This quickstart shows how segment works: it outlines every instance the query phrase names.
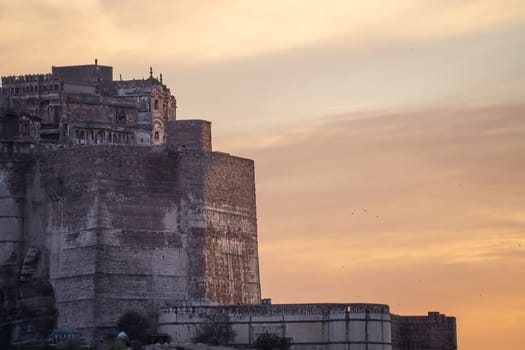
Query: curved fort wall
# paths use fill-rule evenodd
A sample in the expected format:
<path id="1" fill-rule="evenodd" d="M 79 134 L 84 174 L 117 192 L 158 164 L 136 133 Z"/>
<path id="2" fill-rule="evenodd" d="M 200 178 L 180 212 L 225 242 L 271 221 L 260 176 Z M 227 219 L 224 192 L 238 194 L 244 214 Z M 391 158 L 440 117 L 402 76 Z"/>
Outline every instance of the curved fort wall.
<path id="1" fill-rule="evenodd" d="M 290 338 L 294 349 L 361 350 L 391 350 L 391 323 L 388 305 L 370 304 L 261 304 L 259 305 L 219 306 L 183 306 L 162 308 L 159 317 L 159 330 L 182 342 L 191 340 L 197 333 L 200 327 L 220 315 L 227 315 L 225 319 L 236 333 L 232 345 L 246 347 L 253 343 L 259 335 L 267 333 Z"/>

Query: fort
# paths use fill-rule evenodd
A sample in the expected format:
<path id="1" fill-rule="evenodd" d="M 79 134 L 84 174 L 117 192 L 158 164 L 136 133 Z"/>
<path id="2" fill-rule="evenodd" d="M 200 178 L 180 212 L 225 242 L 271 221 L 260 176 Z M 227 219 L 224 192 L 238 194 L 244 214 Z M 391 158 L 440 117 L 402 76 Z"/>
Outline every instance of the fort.
<path id="1" fill-rule="evenodd" d="M 113 80 L 113 68 L 96 63 L 91 65 L 52 67 L 52 73 L 2 77 L 0 100 L 0 348 L 20 348 L 42 343 L 57 326 L 71 325 L 89 342 L 102 345 L 104 337 L 115 332 L 116 319 L 127 310 L 142 310 L 156 326 L 158 332 L 169 334 L 173 340 L 190 340 L 211 315 L 226 314 L 237 334 L 232 346 L 249 347 L 260 333 L 271 333 L 291 337 L 294 349 L 457 349 L 455 319 L 433 312 L 425 316 L 399 316 L 391 314 L 388 305 L 370 304 L 272 304 L 261 297 L 259 270 L 254 167 L 253 161 L 212 150 L 211 123 L 203 120 L 178 120 L 176 99 L 160 77 L 154 77 L 150 67 L 149 79 Z"/>

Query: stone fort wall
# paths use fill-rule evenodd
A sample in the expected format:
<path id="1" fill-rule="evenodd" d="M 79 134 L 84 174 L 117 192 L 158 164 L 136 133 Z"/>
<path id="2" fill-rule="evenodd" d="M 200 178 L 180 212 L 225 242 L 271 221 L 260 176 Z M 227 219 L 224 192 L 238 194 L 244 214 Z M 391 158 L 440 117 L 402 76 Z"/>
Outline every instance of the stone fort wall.
<path id="1" fill-rule="evenodd" d="M 254 172 L 253 161 L 212 151 L 211 123 L 203 120 L 176 120 L 176 100 L 167 87 L 152 75 L 145 80 L 112 81 L 112 67 L 95 65 L 53 67 L 52 74 L 2 77 L 0 94 L 0 348 L 44 343 L 53 328 L 67 323 L 81 331 L 87 341 L 102 340 L 106 334 L 114 333 L 116 320 L 127 309 L 143 310 L 154 322 L 159 316 L 162 330 L 188 339 L 198 326 L 216 313 L 229 315 L 238 334 L 236 345 L 248 345 L 264 331 L 294 338 L 294 347 L 304 349 L 456 349 L 455 319 L 434 312 L 424 316 L 391 316 L 386 305 L 357 304 L 260 305 L 260 291 Z"/>
<path id="2" fill-rule="evenodd" d="M 242 347 L 250 347 L 255 341 L 259 335 L 267 333 L 290 338 L 293 349 L 312 350 L 391 350 L 391 325 L 389 309 L 387 305 L 370 304 L 261 304 L 260 305 L 212 306 L 178 306 L 162 308 L 159 317 L 159 330 L 179 342 L 190 341 L 198 332 L 201 327 L 212 320 L 221 320 L 220 315 L 224 315 L 221 322 L 228 322 L 236 333 L 232 345 Z"/>
<path id="3" fill-rule="evenodd" d="M 140 309 L 150 312 L 167 303 L 190 301 L 213 303 L 256 303 L 260 300 L 253 177 L 253 165 L 251 161 L 222 154 L 205 153 L 192 150 L 170 154 L 159 149 L 121 146 L 86 146 L 78 148 L 49 152 L 42 156 L 42 186 L 52 187 L 56 181 L 62 196 L 47 203 L 48 232 L 51 242 L 50 278 L 55 289 L 60 322 L 75 323 L 80 330 L 91 332 L 97 328 L 114 327 L 116 319 L 125 309 Z"/>
<path id="4" fill-rule="evenodd" d="M 39 150 L 25 156 L 24 161 L 20 154 L 4 155 L 5 161 L 0 162 L 1 192 L 0 220 L 4 223 L 0 251 L 3 264 L 15 251 L 17 267 L 21 265 L 25 253 L 31 248 L 39 249 L 38 269 L 30 277 L 49 281 L 52 287 L 59 325 L 67 323 L 79 329 L 87 339 L 100 339 L 108 331 L 113 331 L 117 319 L 127 309 L 143 310 L 154 320 L 160 306 L 189 302 L 211 304 L 237 304 L 258 303 L 261 298 L 258 265 L 254 172 L 253 161 L 194 147 L 184 148 L 172 140 L 173 148 L 124 145 L 89 145 Z M 196 123 L 197 128 L 210 123 Z M 15 275 L 13 283 L 20 285 Z"/>
<path id="5" fill-rule="evenodd" d="M 438 350 L 442 349 L 453 350 L 457 349 L 456 321 L 455 317 L 446 316 L 437 312 L 430 312 L 425 316 L 406 316 L 392 315 L 392 342 L 394 350 L 414 349 L 429 350 Z"/>

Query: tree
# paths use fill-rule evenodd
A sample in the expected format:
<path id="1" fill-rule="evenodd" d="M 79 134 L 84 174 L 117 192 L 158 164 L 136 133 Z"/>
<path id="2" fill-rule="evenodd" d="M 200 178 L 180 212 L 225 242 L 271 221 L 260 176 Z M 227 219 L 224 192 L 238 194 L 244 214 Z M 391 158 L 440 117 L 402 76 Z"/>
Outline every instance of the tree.
<path id="1" fill-rule="evenodd" d="M 150 329 L 150 325 L 148 319 L 141 313 L 137 311 L 127 311 L 118 319 L 117 327 L 119 331 L 124 331 L 128 336 L 131 341 L 138 341 L 142 343 L 147 343 Z"/>
<path id="2" fill-rule="evenodd" d="M 291 346 L 291 338 L 287 337 L 281 337 L 275 334 L 264 333 L 259 335 L 254 343 L 254 347 L 259 350 L 271 350 L 276 349 L 285 350 L 289 350 Z"/>
<path id="3" fill-rule="evenodd" d="M 122 341 L 118 339 L 106 339 L 104 350 L 122 350 L 126 349 L 126 344 Z"/>
<path id="4" fill-rule="evenodd" d="M 218 346 L 221 345 L 227 345 L 231 343 L 234 339 L 236 335 L 235 331 L 233 330 L 228 315 L 215 315 L 209 318 L 207 322 L 202 325 L 196 335 L 192 340 L 195 343 L 201 343 Z"/>

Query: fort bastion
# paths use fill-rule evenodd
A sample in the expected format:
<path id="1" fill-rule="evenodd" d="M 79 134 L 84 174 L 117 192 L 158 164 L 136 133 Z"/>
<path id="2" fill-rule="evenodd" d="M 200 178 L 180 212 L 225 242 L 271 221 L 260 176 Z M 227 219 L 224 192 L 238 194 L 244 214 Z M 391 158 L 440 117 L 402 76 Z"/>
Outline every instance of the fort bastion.
<path id="1" fill-rule="evenodd" d="M 0 102 L 0 348 L 23 347 L 42 343 L 55 327 L 67 324 L 78 330 L 86 341 L 101 344 L 105 336 L 115 333 L 116 320 L 127 309 L 141 310 L 156 324 L 158 332 L 168 333 L 174 340 L 189 340 L 212 314 L 227 314 L 237 332 L 233 345 L 248 348 L 260 333 L 268 332 L 291 337 L 294 349 L 456 349 L 455 319 L 436 313 L 413 317 L 392 315 L 387 305 L 365 304 L 310 304 L 276 305 L 261 301 L 258 250 L 254 166 L 253 161 L 212 150 L 211 123 L 203 120 L 178 120 L 176 99 L 160 77 L 154 77 L 151 69 L 148 79 L 113 80 L 113 68 L 96 63 L 91 65 L 52 67 L 51 73 L 1 77 Z"/>

